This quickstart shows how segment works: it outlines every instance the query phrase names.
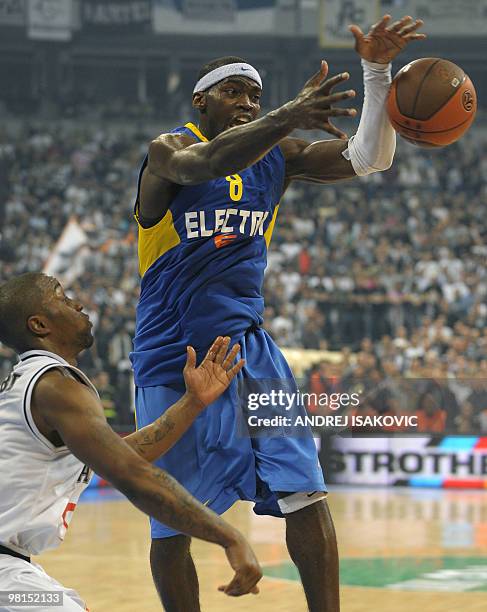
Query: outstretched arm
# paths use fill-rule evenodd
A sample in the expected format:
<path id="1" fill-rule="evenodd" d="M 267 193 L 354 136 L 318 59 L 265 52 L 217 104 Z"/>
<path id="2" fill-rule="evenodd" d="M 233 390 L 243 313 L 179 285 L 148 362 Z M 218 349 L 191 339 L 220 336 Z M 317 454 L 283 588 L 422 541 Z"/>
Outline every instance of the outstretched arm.
<path id="1" fill-rule="evenodd" d="M 39 417 L 46 426 L 52 431 L 56 431 L 73 454 L 124 493 L 140 509 L 168 525 L 184 532 L 195 531 L 193 535 L 216 542 L 223 536 L 216 525 L 212 525 L 212 516 L 201 514 L 198 502 L 194 500 L 167 474 L 153 467 L 139 456 L 130 446 L 113 431 L 106 421 L 100 402 L 86 386 L 56 370 L 51 370 L 41 377 L 34 390 L 32 406 L 32 411 L 37 424 Z M 198 515 L 206 526 L 201 528 L 197 527 Z"/>
<path id="2" fill-rule="evenodd" d="M 199 414 L 222 394 L 236 375 L 244 365 L 244 361 L 233 364 L 240 348 L 236 343 L 228 353 L 230 337 L 218 337 L 212 345 L 198 368 L 196 368 L 196 355 L 193 347 L 187 347 L 187 362 L 183 371 L 186 387 L 186 393 L 161 416 L 153 423 L 124 438 L 125 442 L 129 444 L 139 455 L 151 463 L 165 453 L 181 438 Z"/>
<path id="3" fill-rule="evenodd" d="M 330 123 L 330 118 L 337 116 L 349 116 L 354 114 L 353 109 L 334 108 L 332 104 L 348 99 L 356 94 L 352 91 L 330 93 L 334 87 L 348 78 L 346 73 L 327 80 L 328 67 L 324 61 L 321 69 L 308 81 L 296 98 L 261 118 L 241 126 L 236 126 L 224 131 L 210 141 L 197 143 L 186 135 L 165 134 L 152 142 L 149 148 L 147 171 L 148 175 L 180 185 L 197 184 L 219 177 L 234 174 L 253 164 L 295 129 L 322 129 L 340 137 L 343 133 Z"/>
<path id="4" fill-rule="evenodd" d="M 391 81 L 391 61 L 410 41 L 423 39 L 426 35 L 415 32 L 422 24 L 421 20 L 414 21 L 409 15 L 389 26 L 390 16 L 386 15 L 365 34 L 355 24 L 349 27 L 355 38 L 355 49 L 362 59 L 364 74 L 364 103 L 357 133 L 346 143 L 334 140 L 320 141 L 311 143 L 301 140 L 287 138 L 280 144 L 286 159 L 286 174 L 288 180 L 298 179 L 308 181 L 326 183 L 388 169 L 392 163 L 395 150 L 396 135 L 386 114 L 385 104 Z"/>
<path id="5" fill-rule="evenodd" d="M 213 512 L 195 499 L 170 475 L 147 462 L 110 428 L 104 416 L 100 402 L 87 387 L 55 370 L 51 370 L 42 376 L 34 389 L 32 405 L 32 412 L 38 428 L 44 433 L 57 432 L 67 446 L 74 455 L 125 494 L 132 503 L 142 511 L 176 530 L 224 547 L 229 562 L 235 571 L 234 579 L 222 589 L 229 595 L 240 595 L 250 592 L 258 592 L 256 584 L 262 575 L 257 561 L 251 549 L 241 534 Z"/>

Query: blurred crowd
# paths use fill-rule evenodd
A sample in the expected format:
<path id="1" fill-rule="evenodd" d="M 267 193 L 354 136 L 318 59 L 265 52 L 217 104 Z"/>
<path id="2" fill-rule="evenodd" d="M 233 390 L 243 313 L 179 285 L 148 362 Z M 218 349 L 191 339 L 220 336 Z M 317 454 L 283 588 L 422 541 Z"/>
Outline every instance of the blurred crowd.
<path id="1" fill-rule="evenodd" d="M 310 369 L 303 385 L 314 400 L 309 403 L 309 411 L 314 414 L 360 416 L 363 423 L 365 417 L 371 417 L 366 425 L 355 428 L 357 433 L 378 433 L 382 431 L 393 432 L 452 434 L 487 434 L 487 359 L 480 360 L 475 369 L 466 369 L 457 375 L 450 371 L 448 359 L 423 359 L 415 357 L 407 361 L 405 369 L 401 367 L 404 356 L 399 354 L 390 337 L 386 335 L 381 341 L 374 343 L 368 338 L 363 340 L 359 351 L 353 353 L 349 348 L 342 351 L 343 360 L 339 363 L 319 362 Z M 355 405 L 347 401 L 347 405 L 335 407 L 318 398 L 337 397 L 342 394 L 358 398 Z M 396 419 L 394 425 L 384 425 L 380 418 L 376 424 L 375 417 L 392 417 Z M 412 416 L 417 416 L 417 426 L 413 427 L 406 419 Z"/>
<path id="2" fill-rule="evenodd" d="M 397 377 L 432 379 L 487 379 L 487 271 L 485 264 L 487 253 L 487 139 L 472 131 L 461 143 L 438 151 L 422 150 L 400 142 L 395 162 L 388 172 L 324 187 L 305 183 L 292 184 L 282 201 L 270 251 L 264 290 L 266 300 L 265 327 L 280 345 L 343 352 L 342 365 L 318 364 L 310 374 L 310 380 L 337 378 L 345 384 L 366 380 L 372 385 Z M 66 253 L 64 266 L 68 287 L 84 304 L 95 323 L 96 345 L 82 356 L 81 366 L 93 377 L 100 388 L 108 417 L 115 423 L 131 423 L 129 354 L 134 327 L 134 311 L 138 293 L 136 230 L 132 215 L 138 170 L 148 144 L 157 131 L 139 127 L 133 122 L 119 126 L 65 122 L 41 128 L 22 126 L 15 135 L 0 134 L 0 282 L 23 272 L 43 269 L 69 220 L 74 218 L 86 239 L 76 253 Z M 487 430 L 483 400 L 469 401 L 469 394 L 456 392 L 446 419 L 461 431 Z M 6 373 L 14 357 L 8 349 L 0 346 L 0 376 Z M 432 404 L 426 389 L 417 396 L 422 405 Z"/>

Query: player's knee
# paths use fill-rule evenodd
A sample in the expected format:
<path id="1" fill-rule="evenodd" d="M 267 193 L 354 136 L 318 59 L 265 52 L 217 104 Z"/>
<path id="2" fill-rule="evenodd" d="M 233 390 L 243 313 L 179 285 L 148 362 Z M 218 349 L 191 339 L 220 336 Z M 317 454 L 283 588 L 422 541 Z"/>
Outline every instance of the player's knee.
<path id="1" fill-rule="evenodd" d="M 151 563 L 176 563 L 186 558 L 190 553 L 191 538 L 184 535 L 179 535 L 171 537 L 152 540 L 150 553 Z"/>

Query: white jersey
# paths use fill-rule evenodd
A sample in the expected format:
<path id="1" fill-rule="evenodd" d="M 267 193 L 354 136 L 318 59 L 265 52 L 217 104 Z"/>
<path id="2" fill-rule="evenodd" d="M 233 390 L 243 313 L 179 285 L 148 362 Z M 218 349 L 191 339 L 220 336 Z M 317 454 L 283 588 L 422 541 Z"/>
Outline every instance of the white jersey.
<path id="1" fill-rule="evenodd" d="M 43 350 L 32 350 L 20 355 L 20 360 L 14 367 L 10 375 L 0 386 L 0 544 L 27 556 L 57 547 L 63 539 L 80 495 L 91 479 L 92 472 L 70 452 L 66 446 L 56 447 L 38 430 L 31 413 L 31 399 L 34 387 L 39 378 L 49 370 L 55 368 L 85 384 L 98 396 L 95 388 L 84 374 L 57 355 Z"/>

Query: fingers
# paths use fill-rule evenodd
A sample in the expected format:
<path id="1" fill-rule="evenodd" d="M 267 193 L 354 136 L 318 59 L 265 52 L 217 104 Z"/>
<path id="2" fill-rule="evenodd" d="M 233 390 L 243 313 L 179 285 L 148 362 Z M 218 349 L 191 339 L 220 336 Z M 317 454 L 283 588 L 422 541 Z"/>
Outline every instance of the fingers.
<path id="1" fill-rule="evenodd" d="M 320 121 L 323 121 L 330 117 L 354 117 L 357 113 L 357 108 L 342 108 L 331 105 L 337 102 L 342 102 L 354 97 L 356 92 L 341 92 L 333 95 L 323 98 L 321 105 L 317 107 L 310 112 L 310 116 L 315 117 Z"/>
<path id="2" fill-rule="evenodd" d="M 245 361 L 244 359 L 240 359 L 238 363 L 234 366 L 231 369 L 227 370 L 227 375 L 231 381 L 245 365 Z"/>
<path id="3" fill-rule="evenodd" d="M 243 587 L 240 583 L 240 578 L 237 573 L 230 583 L 219 590 L 223 590 L 226 595 L 233 596 L 239 596 L 244 594 L 249 591 L 244 591 Z"/>
<path id="4" fill-rule="evenodd" d="M 233 365 L 236 357 L 240 350 L 240 344 L 235 344 L 229 352 L 221 365 L 227 371 L 227 375 L 230 382 L 234 378 L 245 364 L 245 359 L 240 359 L 237 364 Z"/>
<path id="5" fill-rule="evenodd" d="M 369 34 L 378 32 L 378 31 L 386 29 L 386 27 L 389 22 L 391 18 L 391 15 L 387 14 L 386 14 L 375 24 L 370 28 Z"/>
<path id="6" fill-rule="evenodd" d="M 222 341 L 215 356 L 214 362 L 221 365 L 227 353 L 230 341 L 230 337 L 226 336 L 222 338 Z"/>
<path id="7" fill-rule="evenodd" d="M 348 90 L 346 91 L 339 92 L 332 94 L 328 95 L 322 99 L 324 105 L 330 105 L 336 102 L 345 101 L 348 99 L 354 98 L 357 93 L 353 90 Z"/>
<path id="8" fill-rule="evenodd" d="M 352 117 L 357 114 L 357 110 L 354 108 L 346 108 L 328 107 L 328 103 L 325 108 L 316 110 L 310 114 L 314 124 L 314 127 L 325 131 L 340 139 L 347 140 L 348 138 L 347 134 L 335 126 L 330 121 L 330 117 Z M 354 96 L 347 92 L 342 92 L 326 97 L 327 102 L 333 102 L 346 99 Z"/>
<path id="9" fill-rule="evenodd" d="M 329 109 L 334 112 L 325 111 L 321 114 L 317 113 L 312 116 L 313 125 L 309 129 L 321 129 L 334 135 L 340 138 L 347 137 L 345 133 L 335 126 L 333 124 L 331 121 L 331 117 L 342 116 L 350 116 L 348 109 Z"/>
<path id="10" fill-rule="evenodd" d="M 408 41 L 417 40 L 423 40 L 427 38 L 427 35 L 425 34 L 420 33 L 420 34 L 415 33 L 413 34 L 409 34 L 405 36 L 404 35 L 404 39 Z"/>
<path id="11" fill-rule="evenodd" d="M 355 25 L 350 25 L 348 29 L 353 35 L 355 39 L 356 43 L 357 43 L 363 39 L 365 35 L 362 31 L 359 26 Z"/>
<path id="12" fill-rule="evenodd" d="M 403 17 L 399 20 L 396 21 L 386 28 L 387 31 L 391 31 L 394 32 L 399 33 L 402 28 L 407 26 L 410 25 L 413 20 L 411 16 L 408 15 Z"/>
<path id="13" fill-rule="evenodd" d="M 419 19 L 415 20 L 410 16 L 406 16 L 401 19 L 395 22 L 389 27 L 388 26 L 387 31 L 393 32 L 399 35 L 404 39 L 408 41 L 415 40 L 422 40 L 426 38 L 426 34 L 419 34 L 415 32 L 424 25 L 423 20 Z"/>
<path id="14" fill-rule="evenodd" d="M 219 336 L 215 340 L 211 346 L 202 362 L 211 361 L 222 366 L 230 375 L 236 367 L 237 368 L 232 376 L 239 372 L 245 362 L 242 359 L 236 366 L 232 367 L 236 357 L 240 350 L 240 344 L 235 344 L 229 352 L 228 349 L 231 338 L 227 336 L 223 337 Z M 195 367 L 196 363 L 196 353 L 193 347 L 187 347 L 188 356 L 186 366 Z"/>
<path id="15" fill-rule="evenodd" d="M 319 114 L 315 114 L 312 118 L 313 122 L 309 129 L 319 129 L 331 134 L 336 137 L 342 139 L 348 139 L 348 137 L 345 132 L 344 132 L 331 123 L 329 115 L 327 110 L 326 113 Z M 333 109 L 336 111 L 340 111 L 342 114 L 344 109 Z M 338 114 L 334 112 L 333 115 Z"/>
<path id="16" fill-rule="evenodd" d="M 331 106 L 333 103 L 346 100 L 354 97 L 356 93 L 352 90 L 349 91 L 337 93 L 326 97 L 323 102 L 324 108 L 319 108 L 310 114 L 313 119 L 317 122 L 319 129 L 322 129 L 342 139 L 347 139 L 348 137 L 344 132 L 337 128 L 329 121 L 331 117 L 355 117 L 358 111 L 354 108 L 340 108 Z"/>
<path id="17" fill-rule="evenodd" d="M 214 361 L 217 354 L 224 339 L 223 337 L 219 336 L 218 336 L 213 343 L 209 349 L 202 363 L 206 361 Z"/>
<path id="18" fill-rule="evenodd" d="M 411 18 L 410 23 L 406 23 L 398 32 L 401 36 L 414 32 L 421 27 L 424 23 L 421 19 L 415 20 L 414 22 Z"/>
<path id="19" fill-rule="evenodd" d="M 344 92 L 340 92 L 323 97 L 320 102 L 321 108 L 319 107 L 310 112 L 310 116 L 317 122 L 318 129 L 323 129 L 329 133 L 334 135 L 339 138 L 344 139 L 348 138 L 346 134 L 334 126 L 329 121 L 329 117 L 336 117 L 340 116 L 345 117 L 352 117 L 357 114 L 357 110 L 354 108 L 339 108 L 331 106 L 333 104 L 337 102 L 345 101 L 352 98 L 356 95 L 354 90 L 349 90 Z"/>
<path id="20" fill-rule="evenodd" d="M 354 117 L 357 115 L 357 109 L 353 108 L 349 109 L 336 109 L 340 111 L 345 111 L 342 113 L 337 113 L 337 116 L 341 116 L 339 115 Z"/>
<path id="21" fill-rule="evenodd" d="M 329 69 L 328 64 L 325 60 L 322 60 L 320 69 L 321 79 L 322 80 L 326 79 L 328 72 Z"/>
<path id="22" fill-rule="evenodd" d="M 321 63 L 320 70 L 313 75 L 306 83 L 304 87 L 315 87 L 319 86 L 326 77 L 328 73 L 328 65 L 326 61 L 322 59 Z"/>
<path id="23" fill-rule="evenodd" d="M 331 117 L 354 117 L 357 113 L 357 109 L 340 108 L 332 107 L 325 110 L 316 112 L 316 117 L 320 120 L 325 120 L 325 121 Z"/>
<path id="24" fill-rule="evenodd" d="M 222 364 L 222 367 L 226 370 L 230 369 L 232 366 L 237 355 L 240 350 L 240 346 L 239 344 L 235 344 L 229 352 L 224 360 Z"/>
<path id="25" fill-rule="evenodd" d="M 331 92 L 333 88 L 340 84 L 340 83 L 344 82 L 348 80 L 350 76 L 348 72 L 344 72 L 337 75 L 325 81 L 321 84 L 319 88 L 322 92 L 327 93 Z"/>
<path id="26" fill-rule="evenodd" d="M 323 124 L 322 129 L 328 133 L 332 134 L 333 135 L 342 140 L 347 140 L 348 138 L 347 134 L 339 129 L 330 122 L 328 121 Z"/>
<path id="27" fill-rule="evenodd" d="M 372 26 L 369 31 L 369 35 L 384 31 L 393 32 L 402 36 L 413 32 L 423 25 L 425 23 L 420 19 L 414 20 L 411 16 L 407 15 L 389 25 L 387 24 L 391 21 L 391 16 L 387 14 L 382 17 L 381 20 Z M 357 42 L 365 36 L 359 26 L 355 25 L 350 25 L 348 29 L 354 36 Z M 425 38 L 426 36 L 422 34 L 421 38 Z"/>
<path id="28" fill-rule="evenodd" d="M 387 30 L 396 34 L 402 37 L 402 39 L 408 42 L 416 40 L 424 40 L 427 36 L 422 33 L 417 33 L 417 31 L 424 23 L 422 19 L 413 20 L 411 16 L 406 16 L 391 25 Z"/>
<path id="29" fill-rule="evenodd" d="M 248 593 L 259 594 L 259 589 L 256 584 L 262 576 L 262 574 L 253 572 L 237 572 L 229 584 L 218 587 L 218 590 L 223 592 L 227 595 L 232 596 L 240 596 Z"/>
<path id="30" fill-rule="evenodd" d="M 187 359 L 185 367 L 188 368 L 194 369 L 196 365 L 196 353 L 195 349 L 191 346 L 187 346 Z"/>

